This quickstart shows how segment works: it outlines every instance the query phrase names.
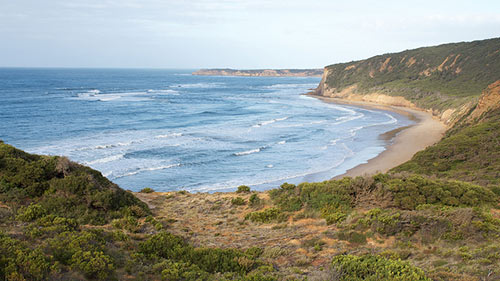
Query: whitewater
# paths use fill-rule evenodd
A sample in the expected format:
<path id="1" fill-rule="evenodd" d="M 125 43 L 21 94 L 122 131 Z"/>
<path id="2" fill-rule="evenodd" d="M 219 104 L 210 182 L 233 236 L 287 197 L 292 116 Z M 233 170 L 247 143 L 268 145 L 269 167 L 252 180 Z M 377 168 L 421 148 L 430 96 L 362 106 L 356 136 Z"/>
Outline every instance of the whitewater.
<path id="1" fill-rule="evenodd" d="M 205 192 L 230 191 L 243 184 L 259 190 L 274 188 L 285 182 L 319 181 L 331 178 L 380 154 L 388 143 L 379 137 L 382 133 L 413 124 L 408 118 L 392 112 L 325 103 L 312 97 L 303 95 L 318 85 L 320 78 L 191 76 L 191 70 L 100 69 L 26 69 L 2 68 L 0 72 L 0 140 L 33 153 L 67 156 L 72 160 L 99 170 L 104 175 L 124 188 L 136 191 L 146 187 L 161 191 L 183 190 Z"/>

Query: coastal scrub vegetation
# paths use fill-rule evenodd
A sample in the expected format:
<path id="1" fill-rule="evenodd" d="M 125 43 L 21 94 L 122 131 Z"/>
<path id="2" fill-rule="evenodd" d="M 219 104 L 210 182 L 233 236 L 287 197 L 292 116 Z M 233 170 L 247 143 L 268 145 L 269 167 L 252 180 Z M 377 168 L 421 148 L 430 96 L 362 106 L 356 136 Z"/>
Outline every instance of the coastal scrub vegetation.
<path id="1" fill-rule="evenodd" d="M 267 264 L 259 259 L 262 250 L 253 247 L 247 250 L 194 247 L 182 238 L 165 231 L 161 222 L 152 217 L 149 208 L 132 194 L 119 188 L 96 171 L 72 162 L 62 157 L 52 157 L 29 154 L 0 141 L 0 280 L 127 280 L 132 273 L 134 280 L 275 280 L 273 276 L 263 277 L 258 268 Z"/>
<path id="2" fill-rule="evenodd" d="M 498 79 L 500 56 L 498 49 L 500 37 L 486 40 L 446 44 L 437 46 L 420 48 L 401 52 L 381 55 L 359 61 L 331 65 L 326 67 L 328 74 L 324 83 L 330 88 L 340 91 L 353 85 L 357 85 L 356 91 L 360 94 L 376 92 L 396 96 L 401 96 L 414 103 L 420 108 L 441 110 L 452 108 L 458 108 L 464 104 L 475 101 L 484 88 Z"/>
<path id="3" fill-rule="evenodd" d="M 344 281 L 362 281 L 360 280 L 371 281 L 385 280 L 388 281 L 404 281 L 408 280 L 417 281 L 430 281 L 432 280 L 425 275 L 424 271 L 411 265 L 410 263 L 404 261 L 387 259 L 381 256 L 371 255 L 356 256 L 352 255 L 339 255 L 333 258 L 333 266 L 337 268 L 341 272 L 339 280 Z"/>
<path id="4" fill-rule="evenodd" d="M 177 220 L 154 215 L 147 206 L 130 193 L 121 189 L 93 170 L 60 157 L 50 157 L 29 154 L 0 142 L 0 260 L 2 267 L 0 278 L 8 280 L 120 280 L 129 278 L 144 280 L 307 280 L 309 276 L 298 269 L 275 270 L 276 261 L 291 253 L 287 250 L 276 250 L 251 246 L 244 248 L 194 246 L 169 225 Z M 327 269 L 313 273 L 323 280 L 369 280 L 375 276 L 384 280 L 453 280 L 457 276 L 483 276 L 485 270 L 492 276 L 500 276 L 495 264 L 500 261 L 495 249 L 500 249 L 500 219 L 489 211 L 498 206 L 499 198 L 491 188 L 471 183 L 436 178 L 406 173 L 395 173 L 295 185 L 284 183 L 280 188 L 269 191 L 269 199 L 263 200 L 258 193 L 240 193 L 228 203 L 241 207 L 245 220 L 236 224 L 244 228 L 272 224 L 271 231 L 294 232 L 288 225 L 290 216 L 299 221 L 303 218 L 322 219 L 329 230 L 312 238 L 305 239 L 300 245 L 315 255 L 322 255 L 331 239 L 347 244 L 344 251 L 330 257 L 331 263 Z M 445 250 L 425 254 L 433 260 L 432 267 L 418 261 L 422 254 L 411 244 L 434 248 L 438 244 Z M 395 245 L 388 249 L 370 249 L 372 242 L 395 239 Z M 309 256 L 295 261 L 298 267 L 312 266 Z M 450 265 L 454 259 L 461 259 L 446 272 L 440 265 Z M 190 200 L 191 194 L 174 200 Z M 179 232 L 192 235 L 188 229 Z M 351 249 L 360 249 L 355 256 Z M 172 196 L 164 196 L 165 200 L 171 200 Z M 156 198 L 162 194 L 150 194 Z"/>
<path id="5" fill-rule="evenodd" d="M 82 224 L 90 223 L 99 225 L 107 223 L 124 215 L 144 216 L 151 213 L 146 205 L 130 193 L 123 190 L 96 171 L 84 166 L 74 163 L 63 157 L 52 157 L 29 154 L 4 143 L 0 143 L 0 200 L 19 215 L 19 219 L 25 221 L 33 221 L 50 214 L 63 218 L 73 219 Z"/>

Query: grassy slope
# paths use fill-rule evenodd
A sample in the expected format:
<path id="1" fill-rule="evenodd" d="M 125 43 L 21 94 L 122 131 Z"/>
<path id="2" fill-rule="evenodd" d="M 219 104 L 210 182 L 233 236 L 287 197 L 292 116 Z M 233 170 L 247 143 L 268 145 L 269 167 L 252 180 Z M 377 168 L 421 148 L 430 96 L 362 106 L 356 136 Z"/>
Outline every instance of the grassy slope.
<path id="1" fill-rule="evenodd" d="M 421 48 L 377 56 L 364 60 L 327 66 L 329 74 L 326 78 L 326 84 L 331 88 L 340 90 L 357 83 L 359 93 L 379 92 L 391 95 L 402 96 L 423 108 L 431 108 L 440 110 L 457 107 L 478 97 L 486 86 L 497 80 L 500 72 L 500 38 L 461 43 L 446 44 L 438 46 Z"/>

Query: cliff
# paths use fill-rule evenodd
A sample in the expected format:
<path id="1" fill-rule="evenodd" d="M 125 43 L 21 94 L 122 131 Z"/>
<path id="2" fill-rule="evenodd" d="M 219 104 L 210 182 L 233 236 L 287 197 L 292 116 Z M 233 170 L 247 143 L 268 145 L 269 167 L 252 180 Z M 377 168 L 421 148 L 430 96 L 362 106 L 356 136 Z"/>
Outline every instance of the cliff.
<path id="1" fill-rule="evenodd" d="M 486 113 L 493 111 L 500 108 L 500 80 L 498 80 L 491 84 L 485 89 L 480 97 L 477 105 L 473 112 L 472 112 L 468 118 L 471 121 L 475 121 L 484 118 Z"/>
<path id="2" fill-rule="evenodd" d="M 358 61 L 336 64 L 325 67 L 322 79 L 314 94 L 323 96 L 354 100 L 375 102 L 384 104 L 419 108 L 433 113 L 450 126 L 474 108 L 482 91 L 500 78 L 500 38 L 486 40 L 447 44 L 431 47 L 427 47 L 395 53 L 381 55 Z"/>
<path id="3" fill-rule="evenodd" d="M 191 73 L 194 75 L 220 76 L 240 76 L 259 77 L 257 76 L 266 77 L 321 77 L 323 73 L 323 69 L 269 69 L 247 70 L 225 69 L 202 69 Z"/>

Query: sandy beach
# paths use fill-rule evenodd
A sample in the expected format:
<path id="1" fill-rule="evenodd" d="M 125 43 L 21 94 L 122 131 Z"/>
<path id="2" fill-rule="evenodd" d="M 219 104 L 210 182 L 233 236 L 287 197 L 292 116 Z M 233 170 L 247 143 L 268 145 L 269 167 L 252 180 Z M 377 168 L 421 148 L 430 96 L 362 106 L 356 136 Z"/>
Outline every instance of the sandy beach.
<path id="1" fill-rule="evenodd" d="M 380 137 L 390 142 L 384 151 L 376 157 L 369 160 L 367 163 L 361 164 L 349 170 L 345 173 L 333 178 L 338 179 L 347 176 L 351 177 L 374 174 L 380 172 L 385 172 L 411 159 L 414 154 L 439 141 L 443 136 L 447 128 L 442 122 L 432 116 L 430 113 L 404 107 L 382 105 L 373 103 L 354 101 L 332 98 L 322 97 L 310 95 L 320 99 L 325 102 L 340 104 L 344 104 L 386 110 L 405 115 L 416 121 L 416 125 L 401 128 L 384 133 Z"/>

